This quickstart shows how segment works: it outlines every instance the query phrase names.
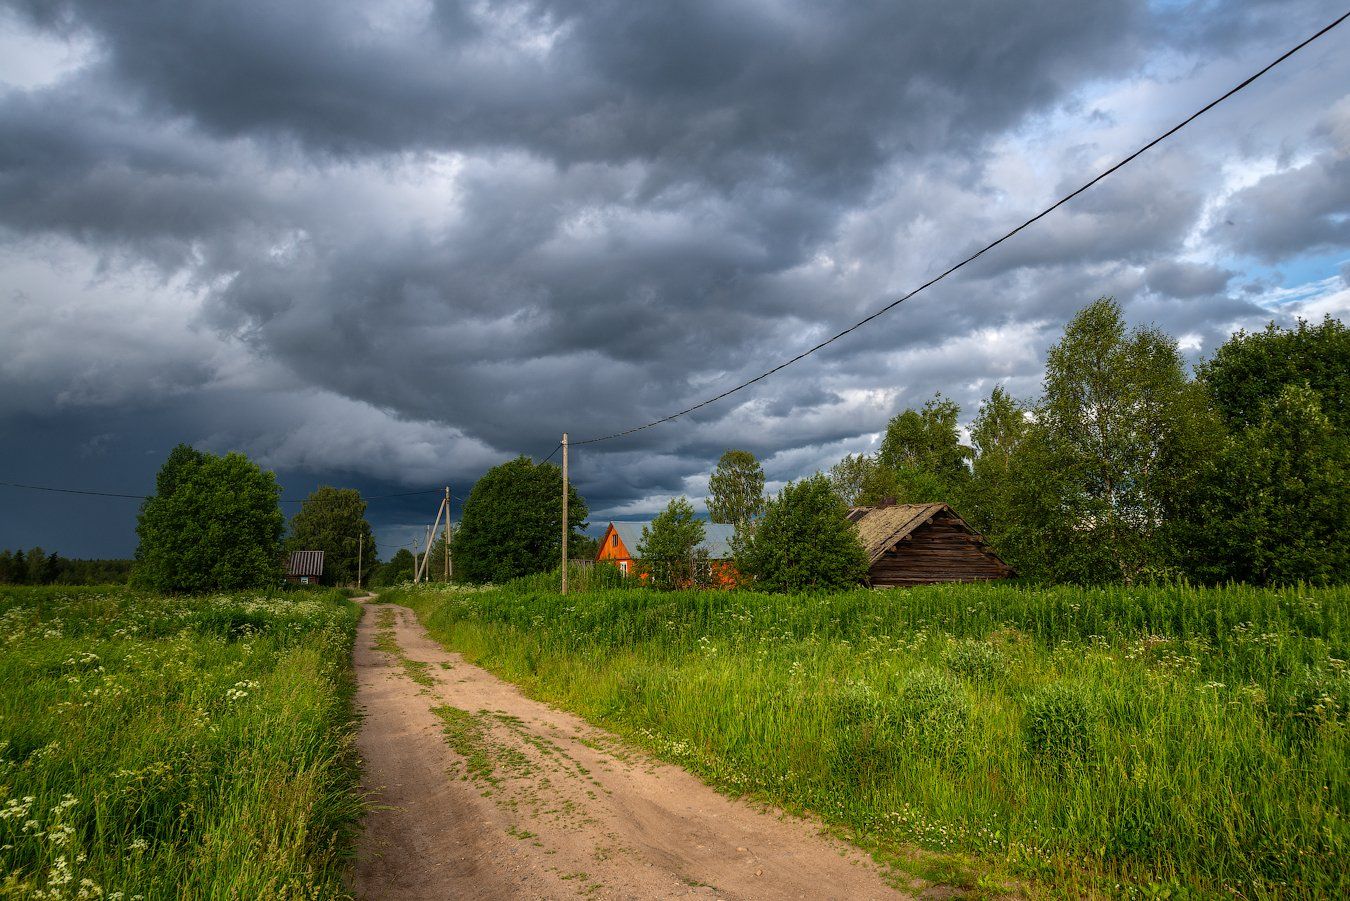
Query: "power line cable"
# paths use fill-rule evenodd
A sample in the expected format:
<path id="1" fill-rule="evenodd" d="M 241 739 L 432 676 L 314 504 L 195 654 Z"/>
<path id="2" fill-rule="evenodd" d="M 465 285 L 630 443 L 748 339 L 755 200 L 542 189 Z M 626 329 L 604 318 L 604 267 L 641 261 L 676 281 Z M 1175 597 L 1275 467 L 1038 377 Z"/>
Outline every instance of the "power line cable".
<path id="1" fill-rule="evenodd" d="M 1003 235 L 923 284 L 827 339 L 762 373 L 715 396 L 680 411 L 644 424 L 606 435 L 570 442 L 573 446 L 597 443 L 627 436 L 673 420 L 708 406 L 765 379 L 826 347 L 881 316 L 972 262 L 1084 192 L 1191 123 L 1196 119 L 1246 88 L 1274 68 L 1345 21 L 1350 15 L 1347 11 L 1312 35 L 1291 48 L 1250 76 L 1112 166 Z"/>
<path id="2" fill-rule="evenodd" d="M 0 486 L 42 491 L 80 495 L 146 500 L 147 496 L 128 494 L 104 492 L 89 490 L 64 488 L 8 482 L 0 482 Z"/>

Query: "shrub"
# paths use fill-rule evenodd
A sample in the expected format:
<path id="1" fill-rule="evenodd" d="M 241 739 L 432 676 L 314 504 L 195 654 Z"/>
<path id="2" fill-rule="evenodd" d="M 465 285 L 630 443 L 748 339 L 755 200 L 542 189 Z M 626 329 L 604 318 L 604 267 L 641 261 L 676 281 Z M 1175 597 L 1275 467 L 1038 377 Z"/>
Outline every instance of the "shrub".
<path id="1" fill-rule="evenodd" d="M 741 569 L 755 578 L 757 587 L 768 591 L 835 590 L 857 586 L 867 574 L 868 562 L 854 525 L 847 520 L 847 510 L 824 475 L 817 475 L 786 485 L 778 496 L 769 501 L 766 510 L 738 564 Z"/>
<path id="2" fill-rule="evenodd" d="M 1003 673 L 1006 667 L 1006 659 L 1000 650 L 984 641 L 972 640 L 960 640 L 950 644 L 943 655 L 942 661 L 944 666 L 953 673 L 975 680 L 990 680 Z"/>
<path id="3" fill-rule="evenodd" d="M 695 518 L 694 510 L 689 501 L 683 498 L 671 499 L 666 509 L 655 517 L 650 527 L 644 527 L 637 552 L 643 567 L 650 577 L 652 587 L 662 590 L 673 590 L 690 587 L 704 581 L 703 574 L 708 572 L 707 551 L 699 547 L 705 540 L 705 527 L 703 522 Z"/>
<path id="4" fill-rule="evenodd" d="M 859 683 L 849 683 L 830 698 L 834 732 L 834 755 L 831 769 L 835 775 L 858 784 L 867 784 L 891 770 L 896 758 L 894 753 L 897 742 L 893 729 L 894 713 L 869 685 Z"/>
<path id="5" fill-rule="evenodd" d="M 900 692 L 895 708 L 898 732 L 911 745 L 926 752 L 946 756 L 955 756 L 964 752 L 971 713 L 971 705 L 961 685 L 945 674 L 931 669 L 921 669 L 912 674 Z"/>
<path id="6" fill-rule="evenodd" d="M 1063 765 L 1085 758 L 1093 746 L 1093 719 L 1091 707 L 1085 694 L 1080 688 L 1062 683 L 1054 683 L 1033 693 L 1027 704 L 1023 720 L 1023 739 L 1026 749 L 1034 758 Z"/>
<path id="7" fill-rule="evenodd" d="M 242 454 L 211 455 L 183 444 L 176 446 L 157 474 L 155 494 L 144 500 L 136 528 L 139 541 L 131 580 L 139 587 L 164 592 L 194 592 L 275 586 L 282 581 L 281 555 L 284 521 L 279 504 L 280 489 L 272 472 L 265 471 Z"/>

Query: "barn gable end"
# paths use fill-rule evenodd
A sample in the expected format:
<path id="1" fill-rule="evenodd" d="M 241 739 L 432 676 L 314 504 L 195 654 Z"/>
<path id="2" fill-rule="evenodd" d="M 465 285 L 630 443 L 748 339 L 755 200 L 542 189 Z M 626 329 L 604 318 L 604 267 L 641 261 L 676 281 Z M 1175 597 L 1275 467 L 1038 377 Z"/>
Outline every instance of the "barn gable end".
<path id="1" fill-rule="evenodd" d="M 895 587 L 942 582 L 973 581 L 1007 578 L 1015 574 L 1013 570 L 997 556 L 985 541 L 945 503 L 917 505 L 897 505 L 868 509 L 857 521 L 859 532 L 870 561 L 869 580 L 875 587 Z"/>

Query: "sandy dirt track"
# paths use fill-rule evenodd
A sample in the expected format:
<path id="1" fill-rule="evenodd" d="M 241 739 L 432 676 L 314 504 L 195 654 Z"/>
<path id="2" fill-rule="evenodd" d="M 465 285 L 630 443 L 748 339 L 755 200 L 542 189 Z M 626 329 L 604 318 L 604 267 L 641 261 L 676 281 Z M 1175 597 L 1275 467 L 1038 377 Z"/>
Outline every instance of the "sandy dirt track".
<path id="1" fill-rule="evenodd" d="M 392 605 L 366 604 L 354 653 L 364 719 L 357 743 L 364 764 L 364 786 L 376 805 L 365 819 L 353 884 L 359 897 L 370 899 L 489 899 L 659 898 L 856 899 L 907 897 L 885 884 L 871 860 L 802 820 L 774 815 L 718 794 L 682 769 L 651 760 L 578 718 L 523 696 L 517 689 L 432 642 L 410 609 Z"/>

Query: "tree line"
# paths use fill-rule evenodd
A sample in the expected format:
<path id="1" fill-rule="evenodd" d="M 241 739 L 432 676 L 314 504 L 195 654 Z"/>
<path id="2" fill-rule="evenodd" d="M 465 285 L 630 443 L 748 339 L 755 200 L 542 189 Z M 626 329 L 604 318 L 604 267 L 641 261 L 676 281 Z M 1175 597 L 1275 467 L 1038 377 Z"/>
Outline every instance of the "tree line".
<path id="1" fill-rule="evenodd" d="M 1350 430 L 1350 330 L 1334 319 L 1237 333 L 1190 373 L 1175 339 L 1156 327 L 1129 328 L 1116 302 L 1104 297 L 1079 312 L 1048 351 L 1040 396 L 1022 400 L 996 385 L 981 405 L 963 441 L 960 406 L 941 394 L 890 419 L 875 453 L 848 455 L 830 468 L 766 496 L 764 469 L 749 451 L 729 450 L 709 478 L 708 519 L 735 526 L 733 572 L 767 590 L 831 589 L 860 583 L 867 560 L 846 517 L 848 507 L 882 503 L 950 503 L 1024 578 L 1044 582 L 1102 583 L 1184 578 L 1201 582 L 1324 583 L 1350 579 Z M 474 485 L 450 548 L 458 581 L 500 581 L 557 568 L 561 552 L 560 468 L 521 456 L 491 469 Z M 637 549 L 650 585 L 676 587 L 723 582 L 702 554 L 705 529 L 688 499 L 676 498 L 654 519 Z M 583 534 L 588 508 L 573 486 L 569 490 L 569 539 L 574 559 L 595 554 L 594 542 Z M 439 538 L 431 560 L 440 561 L 447 549 Z"/>
<path id="2" fill-rule="evenodd" d="M 940 395 L 891 419 L 875 454 L 847 456 L 830 470 L 829 479 L 846 504 L 869 505 L 888 497 L 904 502 L 948 501 L 1023 576 L 1045 581 L 1092 583 L 1183 577 L 1206 583 L 1237 581 L 1259 584 L 1344 582 L 1350 575 L 1350 329 L 1333 319 L 1235 334 L 1189 375 L 1175 339 L 1155 327 L 1128 328 L 1117 304 L 1104 298 L 1081 310 L 1048 353 L 1040 397 L 1024 401 L 995 386 L 970 425 L 970 445 L 961 443 L 958 405 Z"/>
<path id="3" fill-rule="evenodd" d="M 54 551 L 48 552 L 39 546 L 30 549 L 0 550 L 0 584 L 42 585 L 49 584 L 79 585 L 120 583 L 127 582 L 133 561 L 124 559 L 80 559 L 63 557 Z"/>
<path id="4" fill-rule="evenodd" d="M 940 394 L 891 418 L 874 453 L 848 455 L 830 468 L 766 496 L 763 466 L 746 450 L 728 450 L 709 479 L 708 518 L 735 527 L 733 573 L 769 590 L 826 589 L 859 583 L 867 562 L 846 514 L 849 506 L 943 501 L 951 505 L 1025 578 L 1048 582 L 1105 583 L 1185 577 L 1199 582 L 1326 583 L 1350 579 L 1350 329 L 1334 319 L 1237 333 L 1189 373 L 1175 339 L 1155 327 L 1128 328 L 1118 305 L 1105 297 L 1080 311 L 1048 352 L 1040 396 L 1024 400 L 995 385 L 964 433 L 959 405 Z M 404 548 L 382 565 L 359 491 L 324 486 L 313 492 L 287 525 L 275 476 L 239 453 L 215 455 L 181 444 L 170 453 L 139 513 L 131 581 L 142 588 L 174 592 L 236 589 L 280 584 L 287 550 L 323 550 L 329 584 L 393 584 L 413 578 L 413 555 Z M 456 581 L 496 582 L 556 569 L 561 555 L 561 468 L 521 456 L 490 469 L 471 489 L 448 550 L 441 534 L 430 552 L 432 579 L 451 553 Z M 638 548 L 652 584 L 670 587 L 726 581 L 699 554 L 706 532 L 690 501 L 677 497 L 653 522 Z M 124 578 L 126 561 L 71 561 L 38 550 L 0 554 L 0 582 Z M 595 556 L 595 540 L 586 535 L 588 506 L 570 485 L 568 527 L 572 559 Z"/>

